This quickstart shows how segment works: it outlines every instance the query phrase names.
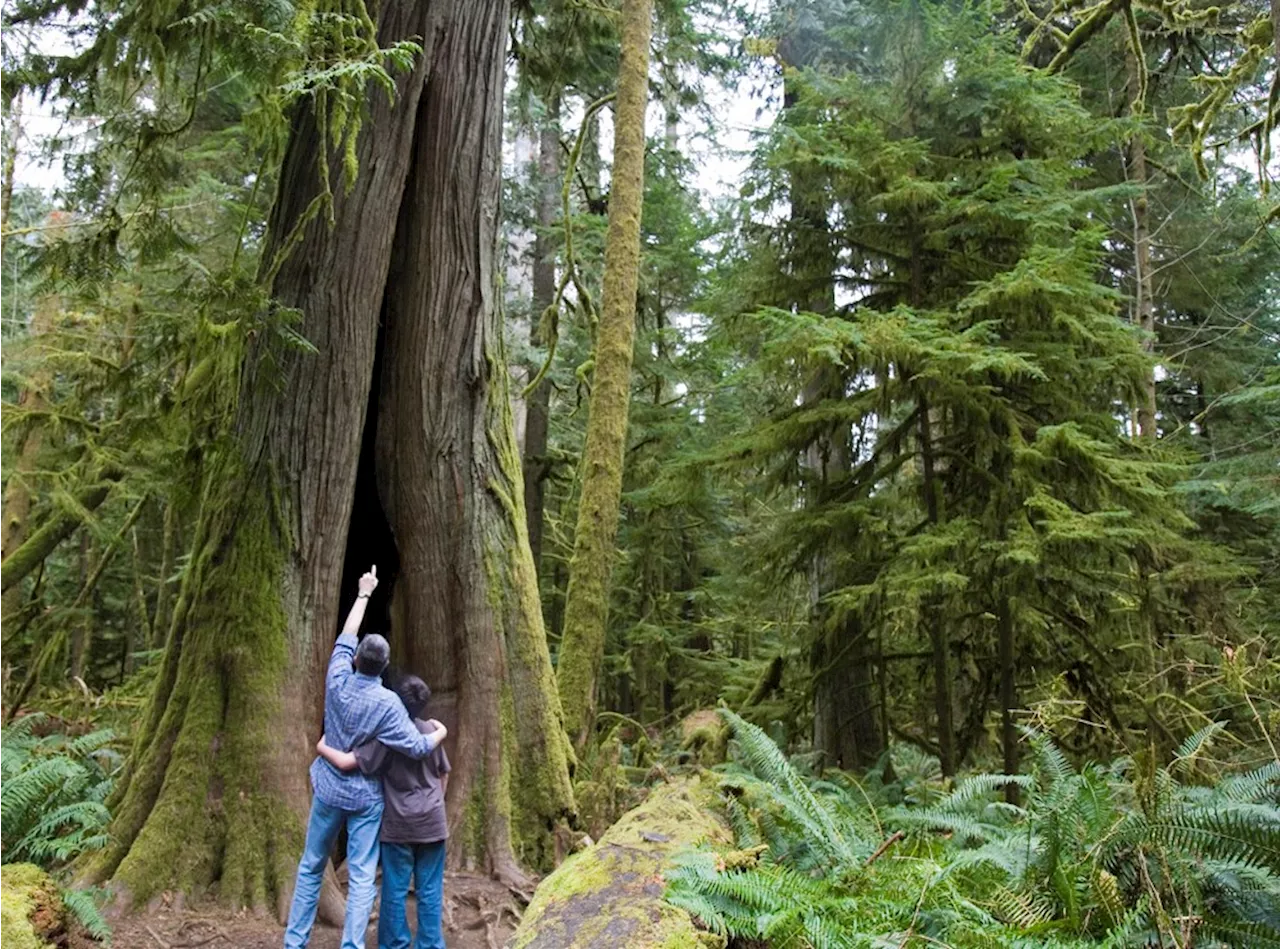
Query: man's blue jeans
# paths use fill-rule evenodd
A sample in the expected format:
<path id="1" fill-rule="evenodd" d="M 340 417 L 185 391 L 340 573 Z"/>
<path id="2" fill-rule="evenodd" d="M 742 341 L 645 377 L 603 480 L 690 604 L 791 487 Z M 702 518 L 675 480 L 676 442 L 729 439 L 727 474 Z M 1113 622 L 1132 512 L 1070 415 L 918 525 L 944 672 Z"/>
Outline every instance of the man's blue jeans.
<path id="1" fill-rule="evenodd" d="M 347 848 L 349 887 L 341 948 L 346 949 L 364 949 L 366 932 L 376 892 L 376 875 L 378 859 L 378 844 L 383 808 L 382 801 L 361 811 L 349 811 L 329 806 L 313 796 L 304 850 L 299 864 L 293 899 L 284 940 L 284 949 L 305 949 L 315 920 L 324 872 L 339 830 L 345 825 L 348 837 Z"/>
<path id="2" fill-rule="evenodd" d="M 441 925 L 445 855 L 445 841 L 424 844 L 382 843 L 382 892 L 378 931 L 379 949 L 411 949 L 411 938 L 406 916 L 406 900 L 412 875 L 416 893 L 418 923 L 416 949 L 445 949 Z"/>

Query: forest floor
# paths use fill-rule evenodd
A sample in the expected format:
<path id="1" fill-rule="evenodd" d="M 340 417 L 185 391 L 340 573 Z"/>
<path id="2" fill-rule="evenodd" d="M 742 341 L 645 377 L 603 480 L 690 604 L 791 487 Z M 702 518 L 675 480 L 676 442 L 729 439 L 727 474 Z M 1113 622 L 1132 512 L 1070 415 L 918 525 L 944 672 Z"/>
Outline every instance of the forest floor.
<path id="1" fill-rule="evenodd" d="M 284 930 L 274 919 L 245 914 L 234 915 L 199 907 L 178 910 L 162 906 L 144 913 L 113 921 L 113 945 L 119 949 L 280 949 Z M 515 930 L 519 906 L 505 886 L 487 877 L 472 873 L 452 872 L 445 875 L 444 938 L 449 949 L 501 949 Z M 339 949 L 342 937 L 340 929 L 316 924 L 309 949 Z M 376 914 L 366 937 L 366 949 L 376 948 Z M 407 909 L 411 927 L 416 929 L 416 908 L 411 895 Z"/>

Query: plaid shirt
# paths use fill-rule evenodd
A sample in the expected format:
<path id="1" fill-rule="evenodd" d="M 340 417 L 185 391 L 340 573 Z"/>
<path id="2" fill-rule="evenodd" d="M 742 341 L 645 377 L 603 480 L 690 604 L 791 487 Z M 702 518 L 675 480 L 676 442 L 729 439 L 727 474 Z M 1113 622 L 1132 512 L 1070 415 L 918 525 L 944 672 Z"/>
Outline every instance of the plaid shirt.
<path id="1" fill-rule="evenodd" d="M 435 746 L 430 737 L 419 732 L 397 695 L 383 686 L 379 677 L 356 672 L 352 664 L 358 640 L 354 634 L 343 633 L 337 640 L 330 659 L 326 680 L 324 732 L 327 745 L 347 752 L 369 740 L 375 740 L 414 759 L 426 758 Z M 324 804 L 344 810 L 359 811 L 382 802 L 381 780 L 377 777 L 363 774 L 358 770 L 343 772 L 318 756 L 309 769 L 314 793 Z"/>

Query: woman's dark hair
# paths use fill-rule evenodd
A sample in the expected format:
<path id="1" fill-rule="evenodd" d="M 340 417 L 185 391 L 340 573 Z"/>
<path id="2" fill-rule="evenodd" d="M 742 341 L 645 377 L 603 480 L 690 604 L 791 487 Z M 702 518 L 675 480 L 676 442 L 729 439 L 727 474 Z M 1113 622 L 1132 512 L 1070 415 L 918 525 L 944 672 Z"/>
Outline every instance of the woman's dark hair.
<path id="1" fill-rule="evenodd" d="M 395 689 L 410 716 L 414 718 L 418 718 L 426 706 L 431 694 L 430 688 L 420 677 L 409 675 L 402 678 Z"/>
<path id="2" fill-rule="evenodd" d="M 394 667 L 388 667 L 384 672 L 382 678 L 384 686 L 397 694 L 411 717 L 418 718 L 426 706 L 431 694 L 429 686 L 419 677 L 404 672 Z"/>

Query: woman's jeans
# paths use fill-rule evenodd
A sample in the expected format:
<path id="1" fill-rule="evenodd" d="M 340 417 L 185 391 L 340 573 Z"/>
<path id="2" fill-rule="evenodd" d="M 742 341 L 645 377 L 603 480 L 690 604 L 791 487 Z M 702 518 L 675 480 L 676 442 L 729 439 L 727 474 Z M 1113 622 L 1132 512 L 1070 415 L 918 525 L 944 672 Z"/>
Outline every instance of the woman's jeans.
<path id="1" fill-rule="evenodd" d="M 413 946 L 406 916 L 406 904 L 411 878 L 416 892 L 418 921 L 416 949 L 445 949 L 441 926 L 445 853 L 445 841 L 420 844 L 382 843 L 382 884 L 378 934 L 379 949 L 409 949 Z"/>

